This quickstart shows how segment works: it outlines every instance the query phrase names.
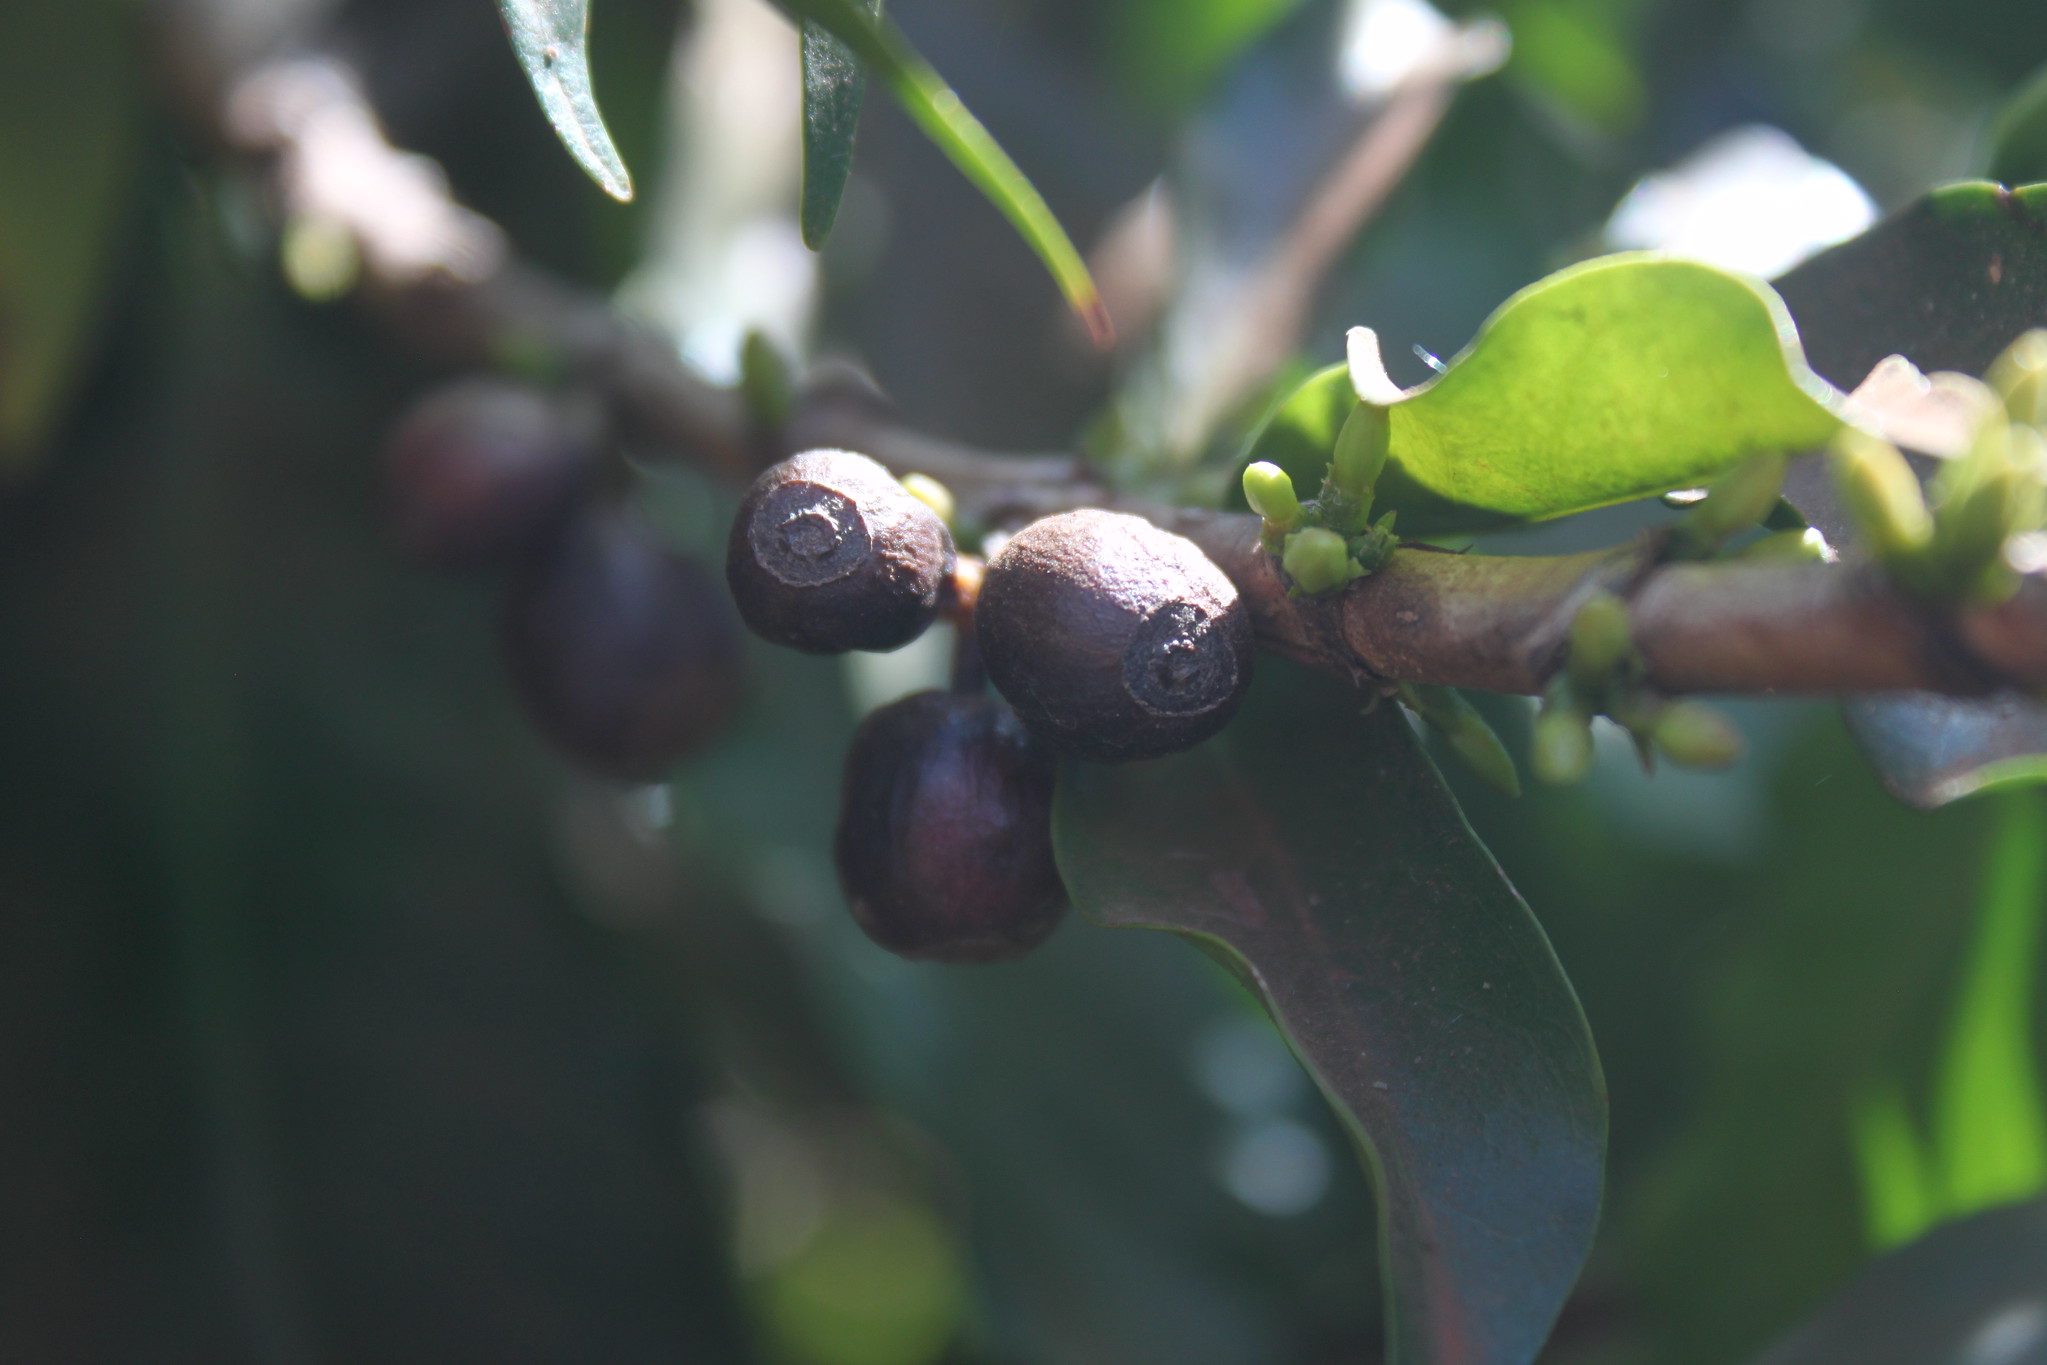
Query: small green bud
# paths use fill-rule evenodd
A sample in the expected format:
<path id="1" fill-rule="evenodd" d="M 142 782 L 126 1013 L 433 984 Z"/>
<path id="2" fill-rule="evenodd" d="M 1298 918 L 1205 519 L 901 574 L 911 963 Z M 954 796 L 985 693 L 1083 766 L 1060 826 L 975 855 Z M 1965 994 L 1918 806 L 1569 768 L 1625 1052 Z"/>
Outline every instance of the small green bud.
<path id="1" fill-rule="evenodd" d="M 1582 780 L 1590 770 L 1593 756 L 1593 743 L 1589 717 L 1579 703 L 1567 679 L 1559 678 L 1551 683 L 1533 728 L 1530 759 L 1531 767 L 1538 780 L 1551 785 L 1572 785 Z"/>
<path id="2" fill-rule="evenodd" d="M 1496 733 L 1460 690 L 1453 688 L 1416 684 L 1402 687 L 1401 698 L 1437 732 L 1472 772 L 1489 786 L 1513 798 L 1520 795 L 1520 781 L 1512 759 Z"/>
<path id="3" fill-rule="evenodd" d="M 1335 532 L 1322 527 L 1311 527 L 1296 531 L 1286 537 L 1282 560 L 1283 569 L 1295 582 L 1297 592 L 1312 595 L 1338 588 L 1360 576 L 1362 571 L 1352 559 L 1344 538 Z"/>
<path id="4" fill-rule="evenodd" d="M 2034 425 L 2047 421 L 2047 329 L 2032 329 L 2018 338 L 1994 362 L 1985 378 L 1999 392 L 2012 421 Z"/>
<path id="5" fill-rule="evenodd" d="M 1832 551 L 1823 534 L 1815 527 L 1802 530 L 1787 530 L 1768 535 L 1744 547 L 1738 554 L 1744 560 L 1772 562 L 1829 562 Z"/>
<path id="6" fill-rule="evenodd" d="M 1613 593 L 1601 590 L 1592 594 L 1582 603 L 1573 617 L 1570 629 L 1567 665 L 1571 678 L 1582 688 L 1593 690 L 1605 687 L 1613 681 L 1616 672 L 1632 652 L 1631 627 L 1627 605 Z"/>
<path id="7" fill-rule="evenodd" d="M 1674 763 L 1694 768 L 1726 768 L 1739 761 L 1745 746 L 1741 731 L 1721 712 L 1695 702 L 1679 700 L 1662 707 L 1650 726 L 1650 736 L 1657 750 Z"/>
<path id="8" fill-rule="evenodd" d="M 930 508 L 950 530 L 955 526 L 956 501 L 948 488 L 935 478 L 918 472 L 903 474 L 899 480 L 906 492 Z"/>
<path id="9" fill-rule="evenodd" d="M 777 429 L 786 423 L 794 410 L 795 386 L 789 363 L 778 347 L 759 329 L 747 332 L 742 344 L 740 358 L 740 389 L 748 416 L 757 427 L 768 430 Z"/>
<path id="10" fill-rule="evenodd" d="M 1772 452 L 1749 457 L 1710 486 L 1707 497 L 1689 511 L 1683 524 L 1689 537 L 1703 548 L 1714 547 L 1736 533 L 1760 523 L 1771 513 L 1781 494 L 1787 462 L 1784 454 Z"/>
<path id="11" fill-rule="evenodd" d="M 1284 533 L 1300 528 L 1304 515 L 1290 476 L 1277 464 L 1261 461 L 1248 465 L 1243 473 L 1243 488 L 1248 505 L 1266 521 L 1268 532 Z"/>
<path id="12" fill-rule="evenodd" d="M 1390 410 L 1381 405 L 1360 401 L 1352 409 L 1336 437 L 1329 478 L 1334 487 L 1369 511 L 1376 484 L 1388 460 L 1390 449 Z"/>
<path id="13" fill-rule="evenodd" d="M 1843 427 L 1829 447 L 1828 460 L 1838 494 L 1876 556 L 1889 562 L 1907 559 L 1924 552 L 1932 537 L 1932 521 L 1917 477 L 1901 453 L 1887 441 L 1851 427 Z"/>

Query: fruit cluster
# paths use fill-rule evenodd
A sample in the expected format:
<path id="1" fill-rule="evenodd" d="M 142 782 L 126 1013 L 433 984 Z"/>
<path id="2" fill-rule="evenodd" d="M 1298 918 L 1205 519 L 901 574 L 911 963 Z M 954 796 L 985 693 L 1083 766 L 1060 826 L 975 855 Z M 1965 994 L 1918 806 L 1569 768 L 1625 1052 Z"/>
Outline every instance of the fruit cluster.
<path id="1" fill-rule="evenodd" d="M 1066 900 L 1052 859 L 1051 804 L 1057 755 L 1112 762 L 1160 756 L 1199 743 L 1226 724 L 1249 686 L 1253 655 L 1251 625 L 1231 583 L 1192 543 L 1134 516 L 1089 509 L 1051 516 L 1018 530 L 986 564 L 958 553 L 946 523 L 875 461 L 846 451 L 817 450 L 783 461 L 760 476 L 743 500 L 728 543 L 727 578 L 745 624 L 770 642 L 813 653 L 893 649 L 909 642 L 943 614 L 959 626 L 953 690 L 922 692 L 875 711 L 855 735 L 847 765 L 835 854 L 855 919 L 877 943 L 907 957 L 982 962 L 1016 956 L 1039 943 L 1056 923 Z"/>
<path id="2" fill-rule="evenodd" d="M 501 377 L 458 381 L 430 392 L 400 419 L 386 443 L 384 470 L 389 520 L 400 549 L 421 564 L 453 572 L 500 571 L 508 575 L 500 642 L 515 694 L 538 729 L 576 764 L 602 777 L 639 782 L 655 780 L 724 725 L 738 707 L 743 691 L 744 636 L 713 572 L 662 544 L 603 487 L 604 424 L 594 407 Z"/>

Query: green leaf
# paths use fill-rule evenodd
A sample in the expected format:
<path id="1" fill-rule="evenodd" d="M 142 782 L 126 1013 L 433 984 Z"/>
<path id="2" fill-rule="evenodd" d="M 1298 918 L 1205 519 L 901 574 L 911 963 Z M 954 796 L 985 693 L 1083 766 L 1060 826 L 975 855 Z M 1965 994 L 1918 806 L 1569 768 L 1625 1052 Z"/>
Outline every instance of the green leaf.
<path id="1" fill-rule="evenodd" d="M 135 10 L 121 0 L 71 0 L 66 4 L 20 6 L 9 15 L 8 42 L 0 48 L 0 185 L 8 188 L 0 198 L 0 472 L 18 472 L 40 453 L 71 398 L 94 336 L 136 161 L 143 79 L 136 67 Z"/>
<path id="2" fill-rule="evenodd" d="M 1605 1128 L 1605 1091 L 1586 1022 L 1541 929 L 1469 828 L 1394 706 L 1360 717 L 1356 694 L 1284 666 L 1265 666 L 1245 715 L 1219 740 L 1172 759 L 1112 768 L 1077 766 L 1066 774 L 1055 813 L 1055 847 L 1076 907 L 1103 924 L 1173 930 L 1226 960 L 1260 996 L 1298 1055 L 1363 1146 L 1379 1197 L 1390 1359 L 1401 1365 L 1524 1365 L 1536 1355 L 1577 1275 L 1597 1224 Z"/>
<path id="3" fill-rule="evenodd" d="M 1177 112 L 1197 98 L 1230 60 L 1298 7 L 1300 0 L 1125 0 L 1104 10 L 1110 50 L 1132 91 L 1162 109 Z"/>
<path id="4" fill-rule="evenodd" d="M 1080 255 L 1040 194 L 958 97 L 894 26 L 864 8 L 861 0 L 773 0 L 796 20 L 812 22 L 832 34 L 884 81 L 910 118 L 1012 224 L 1045 264 L 1069 304 L 1099 344 L 1107 344 L 1114 334 L 1101 296 Z"/>
<path id="5" fill-rule="evenodd" d="M 1822 444 L 1836 427 L 1839 395 L 1804 364 L 1789 316 L 1768 287 L 1701 264 L 1622 254 L 1567 269 L 1519 292 L 1496 311 L 1441 378 L 1410 392 L 1392 407 L 1392 456 L 1374 507 L 1398 511 L 1403 532 L 1440 535 L 1550 518 L 1705 482 L 1758 452 L 1798 451 Z M 1280 406 L 1252 442 L 1251 457 L 1280 463 L 1296 480 L 1317 487 L 1334 438 L 1322 434 L 1353 402 L 1352 381 L 1341 365 L 1317 373 Z"/>
<path id="6" fill-rule="evenodd" d="M 1754 1361 L 1754 1365 L 1926 1365 L 1930 1362 L 1998 1362 L 2002 1365 L 2035 1365 L 2047 1340 L 2047 1313 L 2042 1310 L 2041 1285 L 2047 1282 L 2047 1201 L 2035 1201 L 1989 1212 L 1943 1228 L 1878 1261 L 1825 1304 L 1816 1315 Z"/>
<path id="7" fill-rule="evenodd" d="M 605 192 L 621 202 L 633 198 L 632 181 L 597 108 L 588 65 L 587 46 L 589 0 L 498 0 L 500 12 L 516 55 L 534 89 L 545 114 L 571 156 Z"/>
<path id="8" fill-rule="evenodd" d="M 803 82 L 803 173 L 800 219 L 803 242 L 814 251 L 823 247 L 834 223 L 851 169 L 854 143 L 865 90 L 865 74 L 856 56 L 845 44 L 811 20 L 801 24 L 801 55 Z M 882 0 L 862 0 L 870 16 L 879 16 Z"/>
<path id="9" fill-rule="evenodd" d="M 1856 383 L 1881 359 L 1899 353 L 1924 370 L 1981 374 L 2012 340 L 2047 316 L 2047 184 L 2012 190 L 1984 182 L 1966 182 L 1934 191 L 1855 238 L 1814 257 L 1775 282 L 1798 325 L 1806 354 L 1817 371 L 1843 388 Z M 2015 697 L 1973 702 L 1929 695 L 1855 699 L 1844 706 L 1851 728 L 1895 796 L 1929 809 L 1989 787 L 2047 780 L 2047 708 Z M 1852 543 L 1854 531 L 1822 479 L 1799 479 L 1796 472 L 1786 494 L 1802 514 L 1837 544 Z"/>
<path id="10" fill-rule="evenodd" d="M 2012 186 L 2047 180 L 2047 67 L 2043 67 L 2019 87 L 1994 118 L 1990 131 L 1991 155 L 1987 173 L 1990 179 Z"/>
<path id="11" fill-rule="evenodd" d="M 1837 426 L 1834 391 L 1806 367 L 1789 315 L 1769 288 L 1706 265 L 1624 254 L 1572 267 L 1519 292 L 1496 312 L 1443 376 L 1392 409 L 1394 461 L 1378 505 L 1400 510 L 1403 531 L 1457 530 L 1552 517 L 1705 482 L 1759 451 L 1800 451 L 1822 444 Z"/>

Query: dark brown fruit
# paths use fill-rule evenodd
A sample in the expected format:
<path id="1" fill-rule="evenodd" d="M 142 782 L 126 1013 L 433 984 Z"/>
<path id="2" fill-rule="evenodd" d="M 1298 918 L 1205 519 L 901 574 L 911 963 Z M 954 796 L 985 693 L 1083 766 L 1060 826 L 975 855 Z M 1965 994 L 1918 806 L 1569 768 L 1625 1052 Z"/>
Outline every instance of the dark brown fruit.
<path id="1" fill-rule="evenodd" d="M 986 962 L 1019 956 L 1046 938 L 1063 911 L 1066 898 L 1053 859 L 1049 821 L 1056 767 L 1050 753 L 993 697 L 935 692 L 919 693 L 875 711 L 859 729 L 849 752 L 835 849 L 841 883 L 855 917 L 874 942 L 904 957 L 957 962 Z"/>
<path id="2" fill-rule="evenodd" d="M 629 516 L 606 508 L 577 519 L 516 587 L 507 603 L 502 642 L 515 693 L 540 730 L 578 764 L 599 775 L 630 781 L 653 781 L 714 734 L 736 712 L 742 696 L 744 636 L 713 573 L 656 543 Z"/>
<path id="3" fill-rule="evenodd" d="M 597 465 L 595 420 L 542 391 L 509 380 L 482 377 L 445 386 L 421 398 L 394 427 L 385 449 L 385 478 L 391 523 L 399 547 L 417 562 L 448 569 L 470 569 L 513 560 L 543 545 L 576 509 L 592 482 Z"/>
<path id="4" fill-rule="evenodd" d="M 1088 509 L 1047 517 L 1018 533 L 988 565 L 977 606 L 978 638 L 988 676 L 1025 722 L 1062 750 L 1096 761 L 1113 762 L 1156 757 L 1190 747 L 1216 733 L 1233 715 L 1250 684 L 1254 631 L 1230 580 L 1191 542 L 1134 516 Z"/>
<path id="5" fill-rule="evenodd" d="M 909 494 L 881 465 L 866 457 L 836 449 L 801 453 L 769 469 L 753 484 L 742 504 L 728 544 L 727 577 L 746 624 L 765 640 L 811 653 L 893 649 L 914 640 L 934 619 L 955 559 L 952 537 L 934 512 Z"/>

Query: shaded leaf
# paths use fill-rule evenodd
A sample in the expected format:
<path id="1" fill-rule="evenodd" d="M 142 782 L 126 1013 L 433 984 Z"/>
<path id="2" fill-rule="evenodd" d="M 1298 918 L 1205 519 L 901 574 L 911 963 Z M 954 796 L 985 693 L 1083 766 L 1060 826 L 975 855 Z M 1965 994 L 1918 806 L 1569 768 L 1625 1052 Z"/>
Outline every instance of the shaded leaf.
<path id="1" fill-rule="evenodd" d="M 1992 180 L 2009 185 L 2024 185 L 2047 179 L 2047 68 L 2042 68 L 2025 81 L 1999 111 L 1990 128 L 1991 155 L 1987 173 Z"/>
<path id="2" fill-rule="evenodd" d="M 607 194 L 623 202 L 633 198 L 632 181 L 596 106 L 588 64 L 587 43 L 589 0 L 499 0 L 499 8 L 515 53 L 534 90 L 547 117 L 573 158 Z"/>
<path id="3" fill-rule="evenodd" d="M 914 123 L 1008 219 L 1049 270 L 1069 304 L 1099 344 L 1107 344 L 1114 334 L 1099 292 L 1080 255 L 1037 190 L 957 96 L 893 25 L 869 12 L 859 0 L 773 0 L 793 17 L 826 29 L 882 79 Z"/>
<path id="4" fill-rule="evenodd" d="M 2018 334 L 2047 320 L 2047 185 L 2011 190 L 1973 181 L 1936 190 L 1854 239 L 1814 257 L 1777 281 L 1815 370 L 1839 385 L 1853 384 L 1888 355 L 1901 354 L 1924 370 L 1980 374 Z M 1894 795 L 1918 807 L 1933 808 L 1993 784 L 2047 779 L 2047 708 L 2014 697 L 1975 702 L 1918 693 L 1910 696 L 1858 698 L 1844 705 L 1851 728 Z M 1838 545 L 1854 538 L 1817 471 L 1805 470 L 1788 487 L 1793 504 Z"/>
<path id="5" fill-rule="evenodd" d="M 1930 1361 L 1986 1365 L 2042 1365 L 2047 1362 L 2047 1201 L 2035 1201 L 1988 1212 L 1937 1230 L 1917 1242 L 1878 1261 L 1829 1301 L 1812 1319 L 1756 1359 L 1755 1365 L 1929 1365 Z"/>
<path id="6" fill-rule="evenodd" d="M 855 137 L 865 91 L 865 74 L 852 50 L 813 21 L 801 24 L 801 56 L 803 80 L 803 174 L 800 213 L 802 240 L 814 251 L 824 246 L 835 220 L 851 168 Z M 880 15 L 880 0 L 862 0 L 870 16 Z"/>
<path id="7" fill-rule="evenodd" d="M 1196 98 L 1234 56 L 1287 16 L 1301 0 L 1128 0 L 1107 10 L 1111 47 L 1130 87 L 1162 109 L 1177 110 Z"/>
<path id="8" fill-rule="evenodd" d="M 0 47 L 0 183 L 9 189 L 0 199 L 0 469 L 21 469 L 38 453 L 70 397 L 93 336 L 131 175 L 141 112 L 131 7 L 116 0 L 77 0 L 71 4 L 19 6 L 9 17 L 8 43 Z"/>
<path id="9" fill-rule="evenodd" d="M 1260 995 L 1297 1053 L 1363 1145 L 1379 1196 L 1390 1359 L 1406 1365 L 1518 1365 L 1535 1357 L 1578 1273 L 1597 1222 L 1605 1126 L 1604 1087 L 1585 1020 L 1542 931 L 1469 828 L 1394 706 L 1358 718 L 1355 695 L 1281 667 L 1266 667 L 1247 712 L 1222 739 L 1170 760 L 1111 768 L 1078 766 L 1066 775 L 1055 817 L 1055 841 L 1074 904 L 1102 924 L 1171 929 L 1227 960 Z"/>
<path id="10" fill-rule="evenodd" d="M 1376 506 L 1398 511 L 1403 532 L 1440 535 L 1550 518 L 1704 482 L 1757 452 L 1808 450 L 1833 431 L 1839 394 L 1805 366 L 1788 313 L 1767 287 L 1707 266 L 1639 254 L 1588 261 L 1528 287 L 1499 308 L 1441 378 L 1407 393 L 1392 409 L 1392 458 Z M 1313 454 L 1314 440 L 1329 411 L 1351 401 L 1351 379 L 1340 366 L 1312 377 L 1254 443 L 1308 488 L 1318 487 L 1328 448 Z"/>

